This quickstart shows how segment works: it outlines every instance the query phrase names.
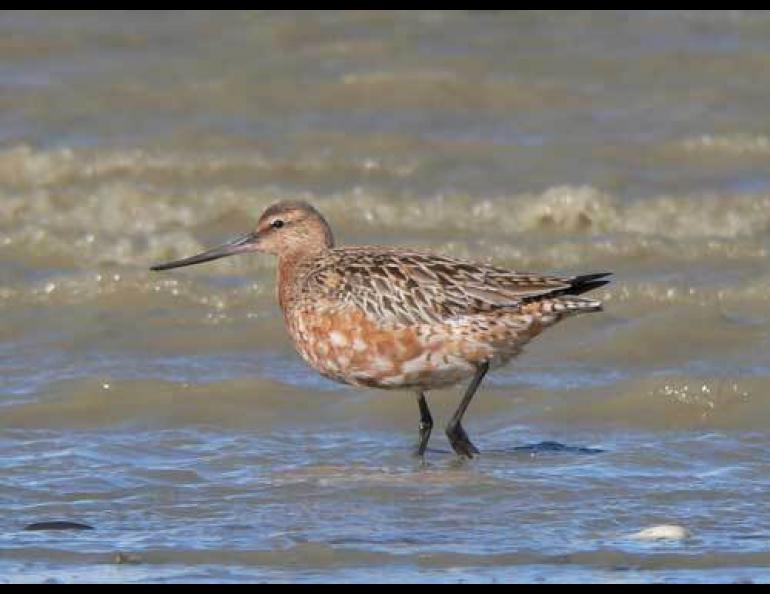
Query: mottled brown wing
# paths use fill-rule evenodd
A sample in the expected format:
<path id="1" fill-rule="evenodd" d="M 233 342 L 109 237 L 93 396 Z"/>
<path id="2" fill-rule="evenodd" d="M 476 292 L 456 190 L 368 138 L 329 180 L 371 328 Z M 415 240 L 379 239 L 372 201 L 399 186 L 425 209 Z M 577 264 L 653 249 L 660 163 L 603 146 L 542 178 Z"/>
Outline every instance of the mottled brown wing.
<path id="1" fill-rule="evenodd" d="M 502 308 L 515 308 L 534 299 L 565 294 L 576 294 L 605 283 L 596 279 L 607 275 L 587 275 L 583 277 L 559 277 L 515 272 L 436 255 L 379 248 L 363 247 L 359 248 L 341 248 L 333 250 L 308 278 L 309 294 L 326 294 L 337 302 L 359 307 L 372 318 L 382 323 L 408 324 L 427 323 L 447 320 L 458 316 L 490 311 Z M 586 284 L 592 285 L 579 291 Z"/>

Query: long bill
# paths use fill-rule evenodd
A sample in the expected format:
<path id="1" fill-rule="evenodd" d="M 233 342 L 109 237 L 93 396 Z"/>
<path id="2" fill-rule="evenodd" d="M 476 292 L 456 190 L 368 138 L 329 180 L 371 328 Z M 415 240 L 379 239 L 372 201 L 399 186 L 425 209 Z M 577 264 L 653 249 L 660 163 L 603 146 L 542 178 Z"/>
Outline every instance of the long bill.
<path id="1" fill-rule="evenodd" d="M 211 249 L 197 255 L 182 259 L 152 266 L 151 270 L 156 271 L 160 271 L 202 263 L 249 251 L 253 251 L 256 243 L 258 242 L 258 237 L 256 233 L 247 233 L 236 238 L 220 246 Z"/>

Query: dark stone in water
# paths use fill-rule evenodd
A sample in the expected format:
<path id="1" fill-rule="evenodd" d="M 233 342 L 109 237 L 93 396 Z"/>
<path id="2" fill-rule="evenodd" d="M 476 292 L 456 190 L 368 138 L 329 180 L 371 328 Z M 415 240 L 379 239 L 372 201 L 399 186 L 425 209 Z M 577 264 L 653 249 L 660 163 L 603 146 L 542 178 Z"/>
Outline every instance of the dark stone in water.
<path id="1" fill-rule="evenodd" d="M 25 527 L 24 530 L 29 531 L 63 530 L 93 530 L 93 527 L 85 524 L 75 522 L 63 521 L 51 521 L 47 522 L 42 522 L 30 524 Z"/>

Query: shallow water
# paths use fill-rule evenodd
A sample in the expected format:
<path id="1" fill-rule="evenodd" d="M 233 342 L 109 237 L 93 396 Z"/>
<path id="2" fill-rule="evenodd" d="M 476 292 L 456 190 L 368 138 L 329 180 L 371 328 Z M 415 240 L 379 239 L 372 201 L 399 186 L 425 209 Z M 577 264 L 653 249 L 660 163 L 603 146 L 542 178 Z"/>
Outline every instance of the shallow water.
<path id="1" fill-rule="evenodd" d="M 770 581 L 770 348 L 770 114 L 770 13 L 760 12 L 507 13 L 503 12 L 249 13 L 42 13 L 0 12 L 0 310 L 0 581 L 582 581 Z M 441 431 L 435 431 L 425 468 L 410 457 L 418 411 L 412 395 L 351 389 L 322 380 L 298 359 L 286 337 L 273 294 L 274 263 L 266 257 L 240 257 L 164 274 L 149 273 L 149 264 L 188 255 L 244 231 L 267 204 L 279 198 L 310 199 L 330 219 L 340 242 L 409 245 L 525 270 L 571 273 L 613 270 L 614 283 L 596 292 L 606 303 L 605 312 L 566 321 L 537 339 L 517 361 L 489 377 L 469 411 L 465 427 L 484 454 L 470 464 L 456 462 Z M 686 539 L 647 541 L 634 536 L 643 529 L 667 523 L 687 529 Z M 448 418 L 460 395 L 460 388 L 429 395 L 439 425 Z M 24 531 L 27 524 L 59 520 L 91 524 L 93 531 Z"/>

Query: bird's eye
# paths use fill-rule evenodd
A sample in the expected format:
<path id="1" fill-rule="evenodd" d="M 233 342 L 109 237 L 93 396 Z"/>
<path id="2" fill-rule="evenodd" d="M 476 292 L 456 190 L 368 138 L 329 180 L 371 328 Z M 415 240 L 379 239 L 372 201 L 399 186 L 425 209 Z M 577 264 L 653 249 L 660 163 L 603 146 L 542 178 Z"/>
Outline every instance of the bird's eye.
<path id="1" fill-rule="evenodd" d="M 277 219 L 271 223 L 271 227 L 278 229 L 284 226 L 284 224 L 285 224 L 283 220 Z"/>

